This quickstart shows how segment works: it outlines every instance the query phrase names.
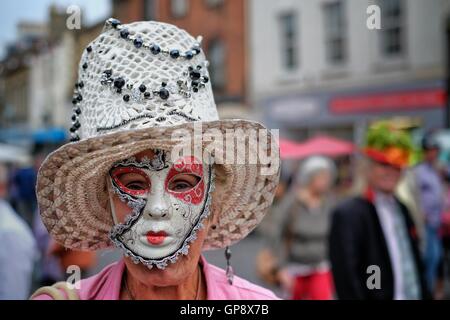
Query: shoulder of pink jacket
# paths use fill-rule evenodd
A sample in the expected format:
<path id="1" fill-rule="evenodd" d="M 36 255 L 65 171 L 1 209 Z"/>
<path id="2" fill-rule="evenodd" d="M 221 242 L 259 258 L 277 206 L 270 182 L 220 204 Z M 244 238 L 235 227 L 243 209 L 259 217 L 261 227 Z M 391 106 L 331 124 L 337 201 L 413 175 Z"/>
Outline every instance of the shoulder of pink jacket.
<path id="1" fill-rule="evenodd" d="M 118 299 L 120 288 L 121 279 L 123 271 L 124 264 L 122 260 L 108 265 L 98 273 L 85 279 L 80 280 L 80 282 L 74 285 L 77 291 L 78 296 L 80 300 L 114 300 Z M 47 294 L 42 294 L 31 298 L 34 300 L 53 300 L 53 297 Z M 58 289 L 65 298 L 68 299 L 63 289 Z"/>
<path id="2" fill-rule="evenodd" d="M 271 291 L 248 281 L 235 275 L 233 278 L 233 282 L 231 285 L 228 281 L 225 270 L 216 266 L 209 264 L 208 263 L 204 269 L 207 284 L 208 296 L 208 300 L 279 300 L 279 298 Z"/>
<path id="3" fill-rule="evenodd" d="M 225 270 L 210 264 L 203 258 L 203 257 L 201 258 L 208 291 L 207 296 L 208 300 L 277 300 L 279 299 L 274 293 L 267 289 L 254 284 L 235 275 L 232 284 L 229 284 Z M 119 296 L 122 276 L 124 268 L 124 262 L 121 260 L 105 267 L 102 271 L 95 275 L 80 281 L 77 292 L 81 300 L 118 300 Z M 35 300 L 53 300 L 51 296 L 44 294 L 32 298 Z"/>

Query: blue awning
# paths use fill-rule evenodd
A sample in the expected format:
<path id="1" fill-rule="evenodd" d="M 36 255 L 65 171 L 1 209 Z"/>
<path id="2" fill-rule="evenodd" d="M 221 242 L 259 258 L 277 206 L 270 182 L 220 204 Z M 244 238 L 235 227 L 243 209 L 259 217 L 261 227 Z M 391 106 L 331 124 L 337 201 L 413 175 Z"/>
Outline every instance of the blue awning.
<path id="1" fill-rule="evenodd" d="M 64 142 L 66 139 L 66 130 L 61 128 L 48 128 L 46 129 L 41 129 L 37 130 L 32 134 L 32 138 L 35 143 L 57 143 Z"/>

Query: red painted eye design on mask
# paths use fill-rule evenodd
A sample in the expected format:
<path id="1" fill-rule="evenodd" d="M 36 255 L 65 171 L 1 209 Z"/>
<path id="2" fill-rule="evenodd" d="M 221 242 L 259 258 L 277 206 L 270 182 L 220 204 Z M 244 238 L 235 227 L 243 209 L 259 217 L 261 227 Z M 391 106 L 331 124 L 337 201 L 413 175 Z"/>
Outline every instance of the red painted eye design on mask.
<path id="1" fill-rule="evenodd" d="M 205 191 L 203 175 L 203 164 L 196 158 L 192 156 L 187 156 L 177 160 L 170 169 L 165 182 L 165 190 L 175 197 L 187 203 L 191 203 L 198 206 L 203 200 Z"/>
<path id="2" fill-rule="evenodd" d="M 124 192 L 133 196 L 142 196 L 148 194 L 150 190 L 151 183 L 146 173 L 142 170 L 138 168 L 134 167 L 118 167 L 113 169 L 111 173 L 111 177 L 120 190 Z"/>

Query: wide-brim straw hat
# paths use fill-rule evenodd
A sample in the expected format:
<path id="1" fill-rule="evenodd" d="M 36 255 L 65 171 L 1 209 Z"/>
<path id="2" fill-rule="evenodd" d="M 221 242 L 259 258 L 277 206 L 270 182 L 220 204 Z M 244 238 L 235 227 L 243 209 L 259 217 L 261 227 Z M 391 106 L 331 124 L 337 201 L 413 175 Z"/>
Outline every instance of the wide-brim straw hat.
<path id="1" fill-rule="evenodd" d="M 271 160 L 267 162 L 223 164 L 215 164 L 217 178 L 210 208 L 216 223 L 210 227 L 204 245 L 204 249 L 222 248 L 235 243 L 246 236 L 261 221 L 272 202 L 279 177 L 279 151 L 274 136 L 259 123 L 245 120 L 219 120 L 213 96 L 204 54 L 200 47 L 200 39 L 195 39 L 186 32 L 172 25 L 150 21 L 121 24 L 118 20 L 108 19 L 103 31 L 85 50 L 80 61 L 79 76 L 73 100 L 74 108 L 72 134 L 73 141 L 59 148 L 48 156 L 39 170 L 36 189 L 40 214 L 45 225 L 53 238 L 67 248 L 85 250 L 95 250 L 113 246 L 108 235 L 114 224 L 110 213 L 106 179 L 109 170 L 115 162 L 126 159 L 146 149 L 161 149 L 170 150 L 185 138 L 173 139 L 174 134 L 182 130 L 188 136 L 201 133 L 240 130 L 240 136 L 250 136 L 256 132 L 256 140 L 244 139 L 246 158 L 261 151 L 268 152 Z M 203 140 L 200 147 L 205 148 L 207 143 Z"/>

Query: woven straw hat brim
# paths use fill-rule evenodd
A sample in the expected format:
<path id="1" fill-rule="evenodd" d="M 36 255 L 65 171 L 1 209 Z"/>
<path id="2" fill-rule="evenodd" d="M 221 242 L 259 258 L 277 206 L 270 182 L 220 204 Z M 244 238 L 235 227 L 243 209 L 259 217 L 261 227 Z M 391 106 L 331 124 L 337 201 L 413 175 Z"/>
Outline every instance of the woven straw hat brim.
<path id="1" fill-rule="evenodd" d="M 36 190 L 40 213 L 44 224 L 55 240 L 68 248 L 82 250 L 95 250 L 112 246 L 108 236 L 113 223 L 108 207 L 108 195 L 106 187 L 106 179 L 108 171 L 115 162 L 129 157 L 144 150 L 157 148 L 169 150 L 178 142 L 168 139 L 175 130 L 184 129 L 194 134 L 194 122 L 170 127 L 155 127 L 111 133 L 67 144 L 50 154 L 43 163 L 38 174 Z M 274 194 L 279 178 L 279 169 L 271 175 L 261 175 L 261 169 L 269 165 L 256 164 L 216 165 L 216 173 L 222 177 L 215 182 L 216 186 L 212 198 L 211 213 L 218 216 L 216 226 L 210 229 L 204 244 L 204 250 L 222 248 L 237 242 L 246 236 L 261 221 L 272 202 Z M 264 128 L 260 123 L 243 120 L 219 120 L 202 123 L 202 130 L 217 129 L 223 132 L 228 129 L 256 130 Z M 251 144 L 246 140 L 246 149 L 248 153 L 256 152 L 258 147 Z M 267 146 L 268 150 L 274 138 L 267 130 Z M 279 157 L 278 145 L 273 156 Z"/>

